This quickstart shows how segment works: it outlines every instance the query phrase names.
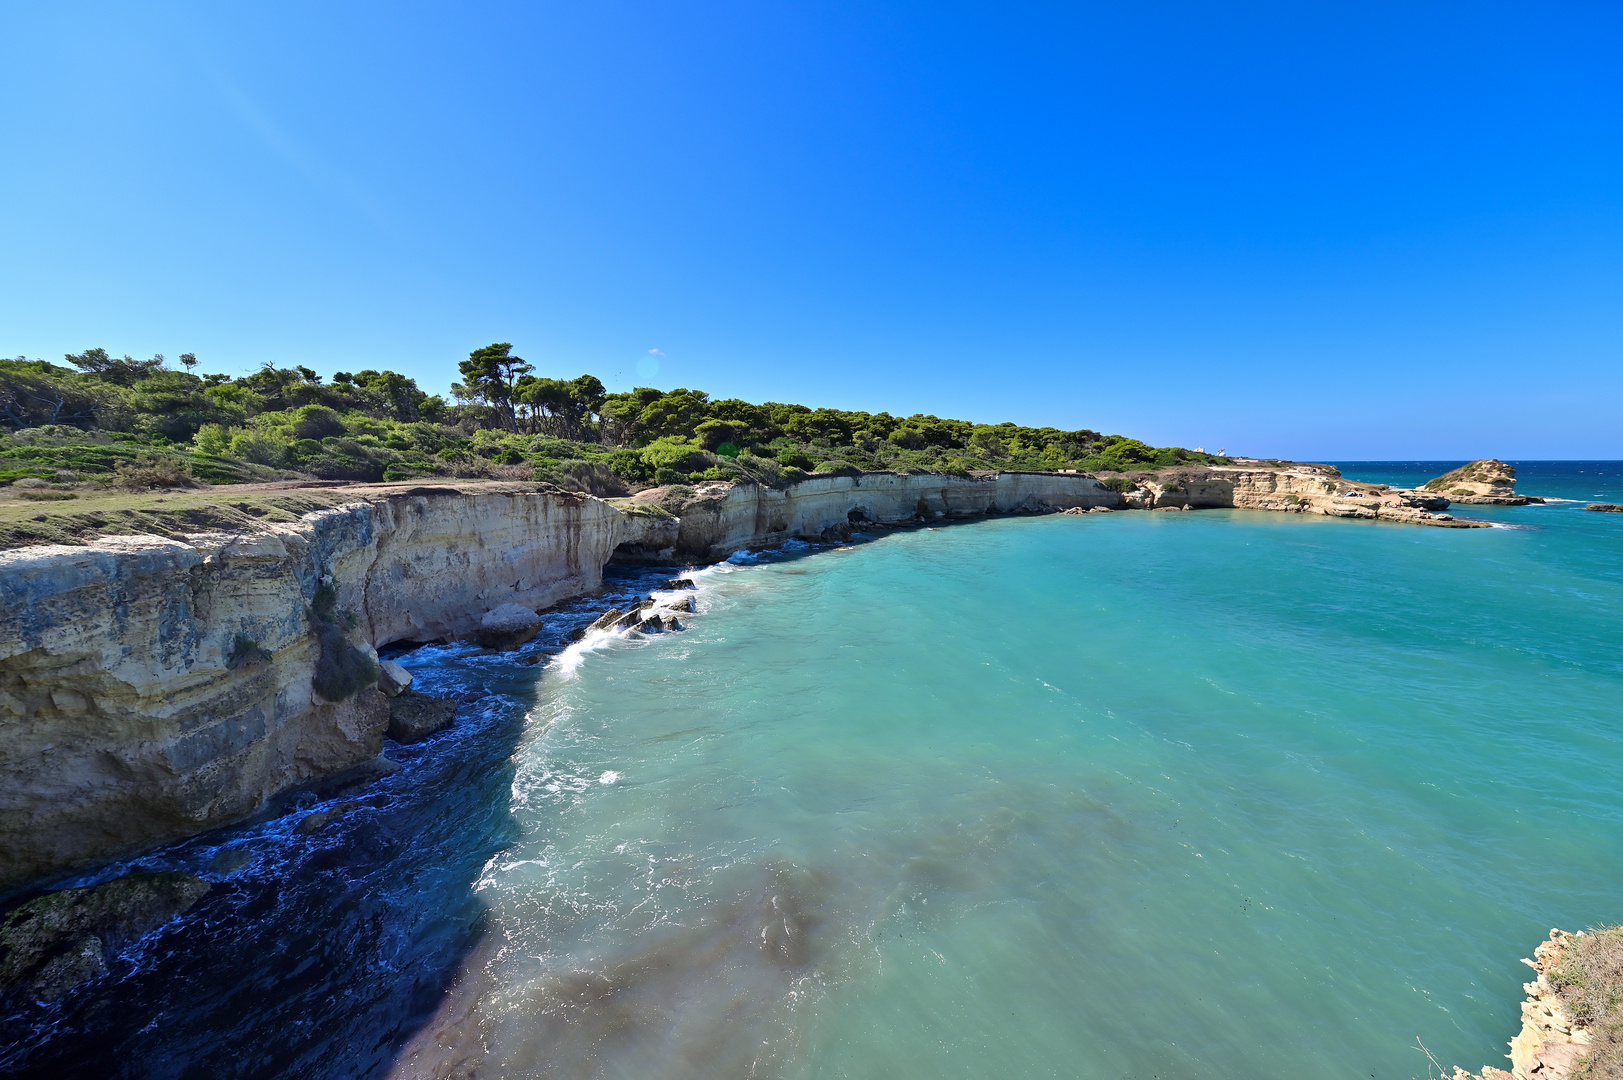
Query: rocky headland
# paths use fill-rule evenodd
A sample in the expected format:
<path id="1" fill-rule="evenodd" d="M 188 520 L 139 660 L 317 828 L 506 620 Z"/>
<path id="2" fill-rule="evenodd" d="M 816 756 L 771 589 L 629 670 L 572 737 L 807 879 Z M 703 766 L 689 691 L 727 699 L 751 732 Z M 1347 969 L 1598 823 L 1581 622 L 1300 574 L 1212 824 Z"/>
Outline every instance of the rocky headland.
<path id="1" fill-rule="evenodd" d="M 246 520 L 235 531 L 102 537 L 0 550 L 0 897 L 16 895 L 133 853 L 249 817 L 283 791 L 346 771 L 387 772 L 382 739 L 416 742 L 449 723 L 456 706 L 415 692 L 404 668 L 378 659 L 377 650 L 394 643 L 468 638 L 491 648 L 511 648 L 541 629 L 544 609 L 599 588 L 606 563 L 697 565 L 793 539 L 842 540 L 857 531 L 1000 514 L 1238 508 L 1458 527 L 1441 495 L 1349 482 L 1328 467 L 1256 464 L 1101 477 L 1078 473 L 870 473 L 815 476 L 783 487 L 721 481 L 651 489 L 629 498 L 605 500 L 532 483 L 383 484 L 321 489 L 326 505 L 286 520 Z M 14 975 L 55 986 L 71 972 L 96 972 L 93 952 L 112 939 L 92 928 L 62 939 L 62 971 L 25 964 Z M 679 605 L 612 613 L 609 629 L 680 630 Z"/>
<path id="2" fill-rule="evenodd" d="M 1470 505 L 1524 505 L 1544 502 L 1543 498 L 1516 494 L 1515 468 L 1504 462 L 1494 459 L 1478 459 L 1427 482 L 1424 486 L 1424 490 L 1445 495 L 1454 502 Z"/>

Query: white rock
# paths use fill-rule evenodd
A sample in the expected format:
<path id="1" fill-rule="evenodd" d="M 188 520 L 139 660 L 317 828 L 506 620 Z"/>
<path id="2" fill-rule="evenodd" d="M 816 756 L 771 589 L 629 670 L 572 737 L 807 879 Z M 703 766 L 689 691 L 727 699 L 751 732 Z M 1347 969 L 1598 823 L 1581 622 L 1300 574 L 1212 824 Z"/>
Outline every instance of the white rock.
<path id="1" fill-rule="evenodd" d="M 411 688 L 413 677 L 410 672 L 394 661 L 385 660 L 380 663 L 381 676 L 378 687 L 390 696 L 395 696 Z"/>

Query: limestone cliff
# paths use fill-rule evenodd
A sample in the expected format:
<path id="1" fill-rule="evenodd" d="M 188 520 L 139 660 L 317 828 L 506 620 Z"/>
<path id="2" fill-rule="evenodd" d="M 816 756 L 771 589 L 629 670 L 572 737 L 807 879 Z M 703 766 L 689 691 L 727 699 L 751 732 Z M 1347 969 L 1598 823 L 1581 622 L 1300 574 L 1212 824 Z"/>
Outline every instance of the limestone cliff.
<path id="1" fill-rule="evenodd" d="M 517 484 L 383 485 L 346 489 L 340 505 L 238 533 L 104 538 L 83 546 L 39 546 L 0 552 L 0 894 L 251 815 L 276 793 L 377 755 L 390 716 L 382 693 L 366 684 L 377 670 L 362 657 L 350 672 L 359 691 L 321 696 L 323 656 L 335 649 L 364 653 L 395 641 L 479 635 L 494 609 L 535 611 L 597 588 L 606 562 L 701 563 L 796 538 L 846 538 L 853 528 L 926 522 L 990 514 L 1082 509 L 1234 507 L 1387 519 L 1437 525 L 1460 524 L 1426 509 L 1446 500 L 1348 483 L 1305 466 L 1300 469 L 1209 469 L 1107 484 L 1081 474 L 991 473 L 967 476 L 891 473 L 814 477 L 783 489 L 718 482 L 679 492 L 655 490 L 617 507 L 595 498 Z M 319 593 L 335 621 L 311 617 Z"/>
<path id="2" fill-rule="evenodd" d="M 271 525 L 254 535 L 199 535 L 182 542 L 151 537 L 112 538 L 83 547 L 46 546 L 0 553 L 0 891 L 251 815 L 270 795 L 316 776 L 343 770 L 378 753 L 389 714 L 382 693 L 368 688 L 339 703 L 324 700 L 312 688 L 321 647 L 306 610 L 324 578 L 336 592 L 336 607 L 358 617 L 350 636 L 361 647 L 470 632 L 484 613 L 508 601 L 539 608 L 594 588 L 621 535 L 623 517 L 598 499 L 532 491 L 379 488 L 347 507 L 310 514 L 295 526 Z"/>
<path id="3" fill-rule="evenodd" d="M 639 516 L 620 558 L 635 562 L 714 562 L 742 549 L 772 546 L 793 538 L 829 539 L 849 537 L 852 529 L 867 524 L 897 525 L 999 513 L 1032 512 L 1120 503 L 1120 496 L 1089 476 L 1061 474 L 1007 473 L 962 477 L 935 474 L 871 473 L 811 478 L 784 489 L 719 482 L 701 484 L 675 504 L 676 517 Z M 628 509 L 638 509 L 667 500 L 662 488 L 642 494 Z"/>

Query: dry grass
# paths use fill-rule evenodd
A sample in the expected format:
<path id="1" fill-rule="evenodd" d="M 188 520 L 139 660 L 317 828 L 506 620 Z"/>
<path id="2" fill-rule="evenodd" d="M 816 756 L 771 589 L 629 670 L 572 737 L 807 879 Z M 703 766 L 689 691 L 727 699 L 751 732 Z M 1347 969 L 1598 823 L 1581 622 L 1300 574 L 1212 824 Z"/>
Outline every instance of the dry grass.
<path id="1" fill-rule="evenodd" d="M 1594 1048 L 1590 1058 L 1572 1075 L 1587 1080 L 1623 1080 L 1623 927 L 1606 927 L 1572 938 L 1561 963 L 1547 974 L 1547 979 L 1560 995 L 1574 1021 L 1589 1029 Z"/>
<path id="2" fill-rule="evenodd" d="M 107 535 L 152 535 L 176 539 L 189 533 L 256 531 L 262 522 L 292 522 L 305 513 L 355 500 L 320 488 L 279 491 L 235 491 L 230 487 L 151 492 L 127 492 L 86 485 L 70 493 L 72 501 L 45 503 L 35 501 L 42 492 L 0 490 L 0 549 L 39 544 L 82 544 Z"/>
<path id="3" fill-rule="evenodd" d="M 512 491 L 553 490 L 542 485 L 494 481 L 447 481 L 437 479 L 379 485 L 311 482 L 282 482 L 129 493 L 88 482 L 73 487 L 70 501 L 35 501 L 45 489 L 0 487 L 0 550 L 39 544 L 84 544 L 106 536 L 153 535 L 177 540 L 189 534 L 219 532 L 252 534 L 268 523 L 292 524 L 306 513 L 417 490 Z"/>

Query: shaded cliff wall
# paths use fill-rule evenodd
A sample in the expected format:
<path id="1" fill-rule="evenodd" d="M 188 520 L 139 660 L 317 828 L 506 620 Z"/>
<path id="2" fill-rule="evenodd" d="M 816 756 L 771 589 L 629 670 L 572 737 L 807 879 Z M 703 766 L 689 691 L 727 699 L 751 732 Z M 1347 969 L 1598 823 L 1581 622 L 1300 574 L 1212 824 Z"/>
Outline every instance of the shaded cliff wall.
<path id="1" fill-rule="evenodd" d="M 338 592 L 338 606 L 360 617 L 351 639 L 361 646 L 463 633 L 501 602 L 543 607 L 598 586 L 602 567 L 621 538 L 622 515 L 598 500 L 555 493 L 453 493 L 389 497 L 310 515 L 295 526 L 274 526 L 255 536 L 195 536 L 184 542 L 148 537 L 113 538 L 85 547 L 35 547 L 0 553 L 0 892 L 245 817 L 278 791 L 364 761 L 378 752 L 388 713 L 381 693 L 367 688 L 343 703 L 324 702 L 311 688 L 319 651 L 305 609 L 325 575 Z M 233 666 L 232 647 L 239 637 L 258 646 L 258 658 Z"/>

